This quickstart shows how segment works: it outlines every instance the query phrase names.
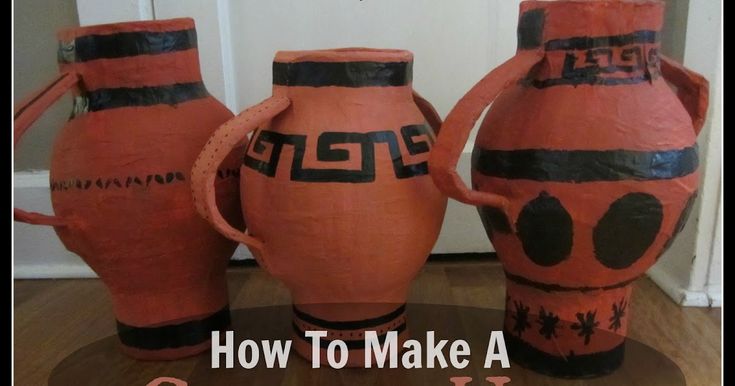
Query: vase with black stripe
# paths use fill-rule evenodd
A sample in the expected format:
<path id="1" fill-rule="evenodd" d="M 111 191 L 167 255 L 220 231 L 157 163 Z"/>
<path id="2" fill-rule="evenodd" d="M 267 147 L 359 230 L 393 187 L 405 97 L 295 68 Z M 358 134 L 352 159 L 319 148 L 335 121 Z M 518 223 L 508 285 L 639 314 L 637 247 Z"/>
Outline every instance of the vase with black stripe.
<path id="1" fill-rule="evenodd" d="M 312 354 L 311 339 L 304 336 L 305 330 L 327 331 L 327 336 L 322 338 L 321 363 L 325 363 L 326 347 L 330 340 L 342 339 L 350 350 L 346 366 L 364 367 L 365 331 L 375 331 L 380 340 L 394 330 L 400 342 L 407 338 L 405 301 L 409 285 L 427 258 L 438 236 L 446 206 L 446 199 L 433 184 L 428 173 L 428 155 L 441 121 L 432 106 L 412 89 L 412 53 L 402 50 L 347 48 L 326 50 L 277 52 L 273 65 L 273 96 L 243 112 L 218 130 L 202 151 L 195 165 L 192 184 L 198 211 L 223 234 L 248 246 L 261 266 L 290 288 L 294 305 L 294 345 L 297 352 L 308 359 Z M 216 166 L 236 143 L 254 131 L 241 168 L 241 201 L 249 229 L 247 234 L 230 227 L 216 208 L 212 193 Z"/>
<path id="2" fill-rule="evenodd" d="M 68 91 L 74 95 L 74 107 L 68 122 L 59 132 L 54 145 L 50 171 L 50 186 L 54 216 L 15 209 L 15 219 L 26 223 L 52 226 L 65 246 L 83 258 L 99 276 L 110 291 L 122 347 L 127 354 L 139 359 L 173 359 L 192 355 L 210 348 L 211 331 L 227 328 L 230 320 L 225 269 L 237 245 L 219 234 L 195 212 L 189 184 L 191 168 L 199 151 L 217 127 L 234 115 L 206 91 L 200 72 L 195 27 L 192 19 L 173 19 L 89 26 L 64 30 L 59 33 L 59 63 L 61 74 L 45 88 L 18 104 L 15 113 L 15 144 L 46 108 Z M 239 202 L 239 160 L 245 148 L 241 145 L 217 166 L 216 190 L 213 194 L 222 212 L 235 226 L 242 227 Z"/>
<path id="3" fill-rule="evenodd" d="M 445 120 L 429 161 L 431 175 L 441 191 L 458 200 L 477 207 L 488 235 L 503 264 L 507 280 L 505 338 L 510 357 L 519 364 L 545 374 L 574 378 L 598 376 L 616 370 L 624 359 L 624 343 L 630 321 L 631 283 L 653 265 L 683 228 L 696 196 L 699 181 L 696 138 L 704 123 L 708 100 L 708 82 L 660 53 L 664 2 L 652 0 L 592 1 L 522 1 L 518 26 L 518 49 L 516 55 L 483 78 L 456 105 Z M 491 106 L 476 137 L 472 160 L 472 189 L 465 186 L 454 169 L 474 123 L 491 102 Z"/>

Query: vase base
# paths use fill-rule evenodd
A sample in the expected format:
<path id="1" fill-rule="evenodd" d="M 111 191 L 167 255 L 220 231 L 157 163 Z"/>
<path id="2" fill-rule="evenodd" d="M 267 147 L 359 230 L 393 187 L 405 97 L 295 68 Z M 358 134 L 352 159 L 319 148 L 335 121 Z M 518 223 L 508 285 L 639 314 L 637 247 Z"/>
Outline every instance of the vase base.
<path id="1" fill-rule="evenodd" d="M 545 375 L 559 378 L 578 379 L 593 378 L 609 374 L 620 368 L 623 362 L 625 345 L 622 343 L 608 351 L 562 357 L 553 355 L 540 350 L 506 331 L 504 335 L 509 358 L 515 363 L 523 367 Z"/>
<path id="2" fill-rule="evenodd" d="M 327 366 L 327 347 L 331 341 L 340 340 L 344 342 L 348 350 L 348 357 L 345 367 L 365 367 L 366 362 L 365 358 L 366 342 L 365 335 L 367 331 L 375 331 L 380 347 L 384 346 L 388 332 L 395 332 L 397 336 L 397 344 L 399 348 L 408 338 L 408 332 L 406 326 L 405 304 L 387 313 L 378 314 L 372 313 L 377 316 L 356 320 L 333 320 L 321 315 L 314 315 L 294 306 L 293 310 L 294 314 L 293 328 L 294 332 L 294 347 L 297 353 L 312 362 L 313 349 L 312 338 L 305 335 L 305 331 L 325 331 L 328 335 L 320 339 L 320 366 Z M 354 310 L 361 315 L 370 314 L 372 308 L 385 308 L 385 305 L 354 305 Z M 334 358 L 339 362 L 340 358 L 338 350 Z"/>
<path id="3" fill-rule="evenodd" d="M 192 356 L 208 350 L 211 346 L 211 337 L 212 331 L 223 331 L 230 326 L 231 322 L 229 305 L 206 317 L 182 321 L 158 326 L 142 327 L 131 326 L 118 321 L 118 337 L 120 341 L 122 351 L 127 355 L 139 360 L 172 360 Z"/>

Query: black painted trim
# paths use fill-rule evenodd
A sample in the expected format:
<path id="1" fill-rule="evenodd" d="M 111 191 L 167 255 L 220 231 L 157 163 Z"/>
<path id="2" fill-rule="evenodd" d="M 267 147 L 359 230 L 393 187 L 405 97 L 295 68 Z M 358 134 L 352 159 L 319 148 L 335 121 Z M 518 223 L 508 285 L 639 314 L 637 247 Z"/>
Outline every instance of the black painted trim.
<path id="1" fill-rule="evenodd" d="M 352 321 L 331 321 L 318 318 L 300 310 L 295 306 L 293 306 L 293 311 L 296 317 L 301 320 L 314 326 L 331 330 L 355 330 L 368 329 L 382 325 L 391 322 L 405 313 L 406 308 L 406 304 L 403 304 L 395 310 L 387 314 L 377 317 L 368 319 Z"/>
<path id="2" fill-rule="evenodd" d="M 621 85 L 633 85 L 651 81 L 654 78 L 648 74 L 643 74 L 631 77 L 605 77 L 593 76 L 581 78 L 554 78 L 541 80 L 535 79 L 530 82 L 532 86 L 540 89 L 563 85 L 571 85 L 575 86 L 580 85 L 618 86 Z"/>
<path id="3" fill-rule="evenodd" d="M 557 284 L 553 284 L 538 282 L 519 275 L 516 275 L 505 271 L 506 279 L 515 283 L 531 287 L 548 292 L 583 292 L 612 290 L 622 288 L 627 286 L 639 278 L 640 276 L 613 284 L 605 286 L 594 286 L 572 287 L 564 286 Z"/>
<path id="4" fill-rule="evenodd" d="M 117 326 L 119 339 L 125 346 L 147 350 L 153 350 L 172 349 L 200 344 L 211 339 L 211 332 L 225 329 L 229 327 L 231 322 L 229 305 L 204 319 L 156 327 L 135 327 L 117 321 Z"/>
<path id="5" fill-rule="evenodd" d="M 608 351 L 577 355 L 570 353 L 565 357 L 552 355 L 536 348 L 505 330 L 504 336 L 509 358 L 514 362 L 524 367 L 540 373 L 556 377 L 567 378 L 591 378 L 611 373 L 620 367 L 624 361 L 625 344 L 622 343 Z"/>
<path id="6" fill-rule="evenodd" d="M 615 181 L 626 180 L 661 180 L 683 177 L 696 171 L 698 167 L 698 155 L 696 146 L 674 150 L 652 151 L 615 150 L 594 151 L 590 150 L 557 150 L 535 149 L 505 150 L 488 150 L 476 147 L 473 153 L 472 167 L 483 175 L 508 179 L 524 179 L 538 181 L 573 182 Z"/>
<path id="7" fill-rule="evenodd" d="M 174 105 L 192 100 L 204 98 L 210 95 L 202 82 L 195 82 L 191 83 L 180 83 L 169 85 L 148 87 L 130 88 L 116 88 L 100 89 L 84 94 L 84 98 L 87 104 L 86 110 L 91 112 L 123 107 L 148 106 L 160 104 Z"/>
<path id="8" fill-rule="evenodd" d="M 297 62 L 293 63 L 273 62 L 273 84 L 283 86 L 325 87 L 329 86 L 348 87 L 352 88 L 359 87 L 376 87 L 405 86 L 410 84 L 412 80 L 412 62 L 378 62 L 361 61 L 357 62 Z"/>
<path id="9" fill-rule="evenodd" d="M 641 30 L 627 34 L 606 36 L 592 37 L 587 36 L 583 37 L 575 37 L 563 39 L 556 39 L 550 40 L 545 43 L 545 51 L 566 50 L 585 50 L 603 47 L 620 47 L 635 44 L 653 44 L 659 42 L 659 35 L 658 31 L 648 30 Z"/>
<path id="10" fill-rule="evenodd" d="M 194 28 L 185 30 L 158 32 L 149 31 L 129 32 L 123 32 L 106 35 L 90 35 L 77 37 L 74 41 L 74 47 L 64 47 L 63 41 L 59 50 L 73 50 L 73 55 L 66 54 L 58 56 L 62 62 L 65 57 L 73 57 L 74 62 L 84 62 L 99 59 L 110 59 L 144 55 L 155 55 L 197 48 L 197 39 L 196 32 Z"/>
<path id="11" fill-rule="evenodd" d="M 521 50 L 532 49 L 540 47 L 543 43 L 543 33 L 545 21 L 545 9 L 534 9 L 521 14 L 519 19 L 517 31 L 518 49 Z"/>
<path id="12" fill-rule="evenodd" d="M 363 339 L 353 340 L 347 340 L 341 339 L 346 345 L 349 350 L 359 350 L 365 348 L 365 340 L 363 336 Z M 304 331 L 301 331 L 295 323 L 292 324 L 294 331 L 299 338 L 308 343 L 311 344 L 312 338 L 306 337 Z M 395 331 L 399 336 L 407 327 L 405 322 L 390 331 Z M 321 338 L 320 341 L 320 349 L 327 349 L 328 344 L 333 340 Z M 380 344 L 384 343 L 387 337 L 387 332 L 384 334 L 378 335 L 378 340 Z"/>

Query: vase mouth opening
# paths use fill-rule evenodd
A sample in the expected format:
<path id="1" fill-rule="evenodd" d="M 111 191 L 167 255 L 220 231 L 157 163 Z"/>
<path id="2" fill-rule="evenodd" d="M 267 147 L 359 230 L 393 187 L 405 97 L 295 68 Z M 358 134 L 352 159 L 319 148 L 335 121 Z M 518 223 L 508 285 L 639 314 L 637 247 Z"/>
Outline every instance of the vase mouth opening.
<path id="1" fill-rule="evenodd" d="M 67 28 L 59 30 L 56 37 L 62 42 L 72 40 L 82 36 L 99 35 L 110 35 L 119 33 L 142 32 L 165 32 L 195 29 L 195 21 L 191 18 L 175 18 L 171 19 L 134 21 L 93 25 Z"/>
<path id="2" fill-rule="evenodd" d="M 401 62 L 405 63 L 413 61 L 413 55 L 410 51 L 399 49 L 383 49 L 359 47 L 350 47 L 346 48 L 290 51 L 277 51 L 273 62 L 284 63 L 315 62 L 332 62 L 336 63 L 343 62 Z"/>

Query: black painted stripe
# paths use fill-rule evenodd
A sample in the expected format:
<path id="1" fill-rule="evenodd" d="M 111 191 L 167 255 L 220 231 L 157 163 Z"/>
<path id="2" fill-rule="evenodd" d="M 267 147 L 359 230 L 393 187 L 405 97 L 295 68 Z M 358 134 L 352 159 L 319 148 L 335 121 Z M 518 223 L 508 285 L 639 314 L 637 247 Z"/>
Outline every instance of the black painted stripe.
<path id="1" fill-rule="evenodd" d="M 110 59 L 141 55 L 155 55 L 197 48 L 197 39 L 196 32 L 194 28 L 184 30 L 160 32 L 147 31 L 133 32 L 123 32 L 106 35 L 90 35 L 77 37 L 74 41 L 74 47 L 64 46 L 63 41 L 60 50 L 72 50 L 73 54 L 60 52 L 59 58 L 73 58 L 73 61 L 82 62 L 99 59 Z"/>
<path id="2" fill-rule="evenodd" d="M 196 99 L 206 98 L 209 94 L 202 82 L 193 82 L 151 87 L 127 88 L 116 88 L 100 89 L 84 94 L 87 105 L 86 111 L 98 111 L 102 110 L 122 107 L 145 106 L 160 104 L 174 105 Z"/>
<path id="3" fill-rule="evenodd" d="M 349 350 L 357 350 L 366 348 L 364 337 L 363 339 L 351 340 L 347 340 L 341 339 L 346 345 Z M 299 338 L 311 345 L 312 339 L 311 337 L 306 337 L 305 332 L 299 329 L 297 325 L 294 323 L 292 324 L 294 331 Z M 404 322 L 391 331 L 395 331 L 399 336 L 407 327 L 405 322 Z M 328 344 L 333 341 L 332 340 L 321 338 L 320 341 L 320 349 L 327 349 Z M 387 338 L 387 332 L 384 334 L 378 335 L 378 341 L 382 346 Z"/>
<path id="4" fill-rule="evenodd" d="M 231 323 L 229 305 L 219 311 L 203 319 L 156 327 L 139 327 L 129 326 L 117 320 L 117 325 L 119 340 L 126 346 L 147 350 L 157 350 L 177 348 L 196 345 L 211 340 L 211 332 L 225 329 L 229 327 Z"/>
<path id="5" fill-rule="evenodd" d="M 640 275 L 633 278 L 609 285 L 605 286 L 584 286 L 576 287 L 564 286 L 557 284 L 544 283 L 532 280 L 525 277 L 513 274 L 506 271 L 505 275 L 508 280 L 520 285 L 522 285 L 548 292 L 580 292 L 603 291 L 622 288 L 627 286 L 639 278 Z"/>
<path id="6" fill-rule="evenodd" d="M 520 15 L 518 24 L 517 33 L 518 49 L 523 50 L 536 48 L 541 46 L 543 42 L 543 33 L 545 22 L 545 11 L 542 9 L 535 9 L 526 12 Z"/>
<path id="7" fill-rule="evenodd" d="M 574 355 L 565 352 L 566 357 L 549 354 L 534 347 L 505 330 L 504 336 L 509 358 L 517 364 L 543 374 L 565 378 L 584 378 L 608 374 L 617 369 L 623 364 L 625 346 L 623 342 L 611 350 L 587 354 Z"/>
<path id="8" fill-rule="evenodd" d="M 293 310 L 295 316 L 305 322 L 315 326 L 329 330 L 353 330 L 368 329 L 382 325 L 390 322 L 401 316 L 405 311 L 406 305 L 404 304 L 395 310 L 387 314 L 375 318 L 352 321 L 332 321 L 321 319 L 306 313 L 298 309 L 294 305 Z"/>
<path id="9" fill-rule="evenodd" d="M 550 40 L 545 43 L 545 48 L 547 51 L 562 50 L 584 50 L 602 47 L 619 47 L 634 44 L 650 44 L 657 43 L 659 39 L 658 31 L 648 30 L 641 30 L 628 34 L 593 37 L 575 37 L 563 39 L 558 39 Z"/>
<path id="10" fill-rule="evenodd" d="M 508 179 L 523 179 L 539 181 L 572 182 L 616 181 L 625 180 L 661 180 L 683 177 L 696 171 L 698 167 L 698 154 L 696 145 L 682 149 L 657 151 L 612 150 L 601 151 L 581 150 L 557 150 L 535 149 L 507 150 L 489 150 L 478 148 L 473 152 L 473 168 L 483 175 Z"/>
<path id="11" fill-rule="evenodd" d="M 412 62 L 377 62 L 361 61 L 359 62 L 297 62 L 293 63 L 273 62 L 273 85 L 290 86 L 323 87 L 329 86 L 348 87 L 373 87 L 406 86 L 412 82 Z"/>
<path id="12" fill-rule="evenodd" d="M 530 82 L 533 87 L 538 88 L 544 88 L 562 85 L 596 85 L 607 86 L 630 85 L 648 82 L 653 78 L 650 74 L 643 74 L 629 77 L 610 77 L 592 76 L 584 78 L 555 78 L 540 80 L 533 80 Z"/>

